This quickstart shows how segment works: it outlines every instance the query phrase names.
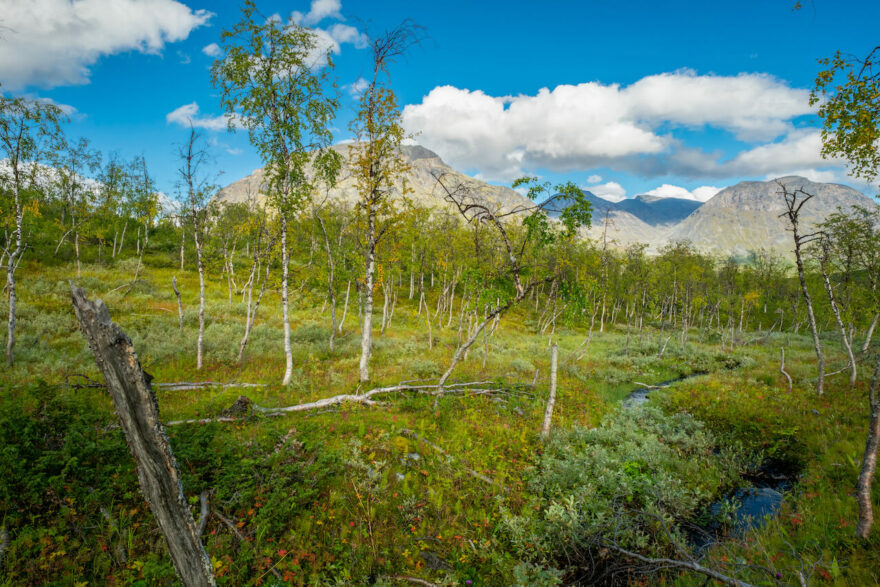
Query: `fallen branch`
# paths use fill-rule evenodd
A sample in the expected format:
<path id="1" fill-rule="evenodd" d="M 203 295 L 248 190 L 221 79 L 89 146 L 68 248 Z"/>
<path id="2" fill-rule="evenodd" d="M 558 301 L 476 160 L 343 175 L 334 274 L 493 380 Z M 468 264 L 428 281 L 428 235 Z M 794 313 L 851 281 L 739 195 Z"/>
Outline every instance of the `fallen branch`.
<path id="1" fill-rule="evenodd" d="M 664 385 L 660 384 L 656 385 L 645 384 L 645 383 L 634 381 L 633 384 L 638 385 L 650 390 L 664 389 L 669 388 L 668 384 Z"/>
<path id="2" fill-rule="evenodd" d="M 650 558 L 634 552 L 626 550 L 618 546 L 611 544 L 606 544 L 607 547 L 624 555 L 650 565 L 671 567 L 690 570 L 704 575 L 721 583 L 735 587 L 754 587 L 750 584 L 728 576 L 692 561 L 686 561 L 664 558 Z"/>
<path id="3" fill-rule="evenodd" d="M 259 387 L 263 387 L 267 384 L 257 383 L 234 383 L 236 382 L 227 383 L 207 381 L 201 382 L 181 382 L 159 383 L 153 383 L 153 387 L 161 388 L 165 391 L 188 391 L 211 387 L 238 388 Z"/>
<path id="4" fill-rule="evenodd" d="M 419 578 L 407 576 L 390 576 L 389 578 L 396 580 L 405 581 L 420 585 L 427 587 L 440 587 L 439 584 L 433 583 Z"/>
<path id="5" fill-rule="evenodd" d="M 362 394 L 343 394 L 291 406 L 272 408 L 265 408 L 251 402 L 245 415 L 228 414 L 215 418 L 208 418 L 168 421 L 165 426 L 171 426 L 185 424 L 202 424 L 218 422 L 235 422 L 252 416 L 255 412 L 268 416 L 277 416 L 287 413 L 316 410 L 334 406 L 344 403 L 358 403 L 368 406 L 387 405 L 383 402 L 379 402 L 371 399 L 377 395 L 398 392 L 411 391 L 433 395 L 442 395 L 458 391 L 470 392 L 475 395 L 501 392 L 505 390 L 497 388 L 479 388 L 474 386 L 483 385 L 494 382 L 486 381 L 479 381 L 446 385 L 440 392 L 435 384 L 423 385 L 400 384 L 388 387 L 376 388 Z"/>
<path id="6" fill-rule="evenodd" d="M 457 459 L 441 447 L 423 438 L 413 431 L 408 429 L 401 429 L 398 433 L 402 436 L 416 440 L 428 446 L 437 452 L 455 462 Z M 494 480 L 462 464 L 462 468 L 471 476 L 485 483 L 498 486 L 505 490 L 507 489 Z"/>
<path id="7" fill-rule="evenodd" d="M 73 389 L 84 389 L 91 388 L 106 389 L 106 384 L 97 382 L 86 375 L 80 374 L 69 374 L 65 376 L 66 384 Z M 81 378 L 87 381 L 89 383 L 73 383 L 69 380 L 73 378 Z"/>
<path id="8" fill-rule="evenodd" d="M 788 392 L 791 393 L 793 386 L 793 382 L 791 376 L 786 372 L 785 367 L 785 357 L 784 346 L 781 349 L 781 358 L 780 371 L 786 378 L 788 382 Z"/>

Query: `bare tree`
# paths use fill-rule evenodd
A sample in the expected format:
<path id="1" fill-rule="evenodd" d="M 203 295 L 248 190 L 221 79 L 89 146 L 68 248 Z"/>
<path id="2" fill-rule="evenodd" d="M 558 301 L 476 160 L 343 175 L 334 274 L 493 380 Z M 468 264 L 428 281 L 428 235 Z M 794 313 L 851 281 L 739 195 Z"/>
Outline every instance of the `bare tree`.
<path id="1" fill-rule="evenodd" d="M 529 197 L 534 201 L 545 198 L 540 204 L 523 205 L 504 212 L 495 209 L 493 205 L 472 191 L 469 185 L 456 181 L 444 172 L 435 172 L 434 177 L 444 199 L 455 207 L 468 224 L 476 225 L 488 225 L 496 232 L 503 246 L 504 274 L 513 284 L 513 293 L 509 297 L 496 300 L 493 305 L 489 305 L 481 321 L 466 340 L 459 345 L 448 367 L 438 381 L 438 391 L 442 391 L 443 387 L 458 363 L 477 339 L 484 328 L 511 307 L 523 300 L 539 285 L 552 282 L 560 277 L 554 274 L 539 278 L 531 272 L 528 281 L 524 280 L 525 264 L 524 259 L 529 243 L 540 245 L 554 239 L 554 233 L 547 221 L 547 212 L 551 210 L 558 212 L 566 233 L 570 238 L 580 226 L 590 224 L 590 205 L 582 191 L 571 183 L 553 186 L 548 183 L 540 184 L 531 177 L 516 181 L 514 186 L 529 185 Z M 521 219 L 526 228 L 525 233 L 517 244 L 512 237 L 504 220 L 512 216 Z M 566 205 L 560 210 L 552 210 L 561 203 Z M 555 190 L 553 194 L 547 194 L 551 187 Z"/>
<path id="2" fill-rule="evenodd" d="M 803 207 L 814 195 L 806 193 L 802 188 L 790 189 L 778 180 L 776 182 L 780 189 L 777 193 L 784 198 L 786 210 L 780 217 L 784 216 L 788 219 L 793 238 L 795 258 L 799 281 L 803 297 L 806 304 L 813 342 L 818 364 L 817 394 L 822 395 L 824 391 L 825 360 L 818 334 L 818 329 L 811 298 L 806 281 L 802 250 L 805 245 L 819 238 L 820 233 L 816 232 L 802 235 L 800 231 L 800 213 Z"/>
<path id="3" fill-rule="evenodd" d="M 203 345 L 205 326 L 205 283 L 204 244 L 209 226 L 208 219 L 208 204 L 216 186 L 209 182 L 204 168 L 210 162 L 210 156 L 202 136 L 191 124 L 188 140 L 180 147 L 178 153 L 181 164 L 178 172 L 181 183 L 186 192 L 185 213 L 192 226 L 199 278 L 199 327 L 196 348 L 196 368 L 200 370 L 203 366 Z"/>

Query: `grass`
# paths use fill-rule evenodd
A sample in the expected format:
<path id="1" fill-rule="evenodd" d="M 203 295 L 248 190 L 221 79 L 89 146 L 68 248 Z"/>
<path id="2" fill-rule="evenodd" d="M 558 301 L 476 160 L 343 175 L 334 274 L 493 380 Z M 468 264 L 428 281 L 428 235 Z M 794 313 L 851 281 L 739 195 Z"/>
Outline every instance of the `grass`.
<path id="1" fill-rule="evenodd" d="M 405 576 L 446 584 L 507 585 L 525 576 L 502 523 L 502 511 L 518 512 L 530 502 L 525 479 L 542 455 L 541 428 L 550 362 L 549 339 L 528 327 L 531 313 L 523 306 L 506 315 L 491 338 L 484 368 L 482 338 L 453 376 L 459 380 L 499 379 L 520 392 L 499 398 L 453 395 L 440 398 L 403 394 L 382 398 L 389 405 L 367 408 L 353 405 L 237 423 L 171 427 L 168 434 L 180 465 L 186 495 L 198 516 L 198 494 L 211 491 L 211 501 L 246 539 L 242 543 L 217 515 L 210 519 L 203 539 L 221 585 L 268 584 L 283 582 L 291 585 L 350 583 L 406 584 Z M 633 334 L 627 355 L 623 331 L 596 332 L 583 360 L 574 360 L 586 335 L 582 325 L 558 326 L 553 339 L 560 347 L 559 388 L 553 427 L 597 426 L 638 382 L 653 383 L 705 372 L 654 395 L 668 411 L 689 411 L 718 436 L 757 452 L 804 466 L 801 481 L 785 500 L 782 514 L 735 546 L 736 561 L 729 546 L 710 552 L 714 566 L 734 570 L 739 559 L 770 567 L 788 582 L 797 582 L 797 572 L 810 574 L 813 581 L 857 585 L 877 582 L 877 532 L 867 546 L 854 542 L 854 487 L 866 429 L 865 381 L 852 391 L 838 375 L 822 399 L 811 392 L 812 358 L 807 338 L 773 335 L 769 343 L 722 353 L 717 344 L 670 345 L 658 359 L 655 331 L 641 341 Z M 138 490 L 134 468 L 105 392 L 63 385 L 74 374 L 98 378 L 94 362 L 77 327 L 68 296 L 74 265 L 27 262 L 20 268 L 20 308 L 15 367 L 0 370 L 0 432 L 4 441 L 0 487 L 0 516 L 12 539 L 3 564 L 1 584 L 170 584 L 176 581 L 165 548 Z M 278 294 L 266 292 L 242 365 L 235 364 L 245 311 L 239 295 L 229 302 L 224 281 L 209 279 L 204 370 L 195 371 L 198 276 L 147 256 L 140 281 L 126 297 L 117 288 L 133 275 L 132 263 L 86 264 L 76 283 L 106 302 L 113 318 L 132 338 L 143 366 L 159 382 L 210 380 L 266 383 L 257 389 L 206 388 L 185 392 L 157 391 L 164 421 L 217 415 L 244 392 L 261 407 L 283 406 L 358 390 L 359 334 L 355 297 L 334 353 L 328 350 L 329 312 L 321 312 L 322 299 L 307 287 L 293 298 L 291 319 L 295 371 L 292 386 L 280 387 L 284 366 Z M 423 318 L 402 291 L 391 327 L 375 338 L 371 386 L 437 376 L 447 365 L 457 342 L 457 315 L 449 328 L 434 326 L 434 348 L 429 348 Z M 796 387 L 790 396 L 778 371 L 778 347 L 784 345 Z M 179 331 L 171 278 L 177 276 L 186 312 L 184 331 Z M 399 433 L 404 427 L 444 449 L 452 458 Z M 466 467 L 491 477 L 504 491 L 473 478 Z M 690 583 L 699 579 L 667 575 L 663 581 Z M 528 387 L 538 369 L 537 388 Z"/>

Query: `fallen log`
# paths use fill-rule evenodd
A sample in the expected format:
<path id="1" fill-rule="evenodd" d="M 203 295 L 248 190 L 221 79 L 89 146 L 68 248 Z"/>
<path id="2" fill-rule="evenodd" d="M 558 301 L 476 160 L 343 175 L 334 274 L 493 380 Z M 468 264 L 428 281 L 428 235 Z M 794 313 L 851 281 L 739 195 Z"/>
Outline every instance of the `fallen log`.
<path id="1" fill-rule="evenodd" d="M 105 381 L 130 450 L 135 460 L 141 490 L 167 543 L 173 564 L 182 582 L 188 586 L 215 586 L 211 563 L 198 536 L 195 522 L 183 492 L 178 467 L 160 419 L 157 400 L 129 337 L 112 321 L 106 305 L 100 300 L 93 302 L 88 299 L 84 291 L 71 283 L 72 301 L 77 319 Z"/>
<path id="2" fill-rule="evenodd" d="M 315 410 L 330 407 L 344 403 L 357 403 L 369 406 L 386 405 L 384 402 L 380 402 L 370 399 L 377 395 L 398 392 L 412 391 L 433 395 L 442 395 L 454 392 L 469 392 L 475 395 L 501 392 L 505 390 L 497 388 L 479 388 L 473 387 L 493 382 L 481 381 L 447 385 L 439 393 L 436 385 L 415 385 L 403 384 L 387 387 L 376 388 L 361 394 L 343 394 L 291 406 L 271 408 L 265 408 L 249 401 L 249 409 L 244 416 L 234 415 L 228 413 L 215 418 L 204 418 L 177 420 L 166 422 L 165 426 L 172 426 L 186 424 L 203 424 L 219 422 L 235 422 L 251 417 L 256 413 L 272 417 L 288 413 Z"/>
<path id="3" fill-rule="evenodd" d="M 211 387 L 236 388 L 250 388 L 263 387 L 267 384 L 259 383 L 242 383 L 232 382 L 228 383 L 209 381 L 204 381 L 200 382 L 178 382 L 156 383 L 152 386 L 160 388 L 164 391 L 187 391 L 201 389 Z"/>

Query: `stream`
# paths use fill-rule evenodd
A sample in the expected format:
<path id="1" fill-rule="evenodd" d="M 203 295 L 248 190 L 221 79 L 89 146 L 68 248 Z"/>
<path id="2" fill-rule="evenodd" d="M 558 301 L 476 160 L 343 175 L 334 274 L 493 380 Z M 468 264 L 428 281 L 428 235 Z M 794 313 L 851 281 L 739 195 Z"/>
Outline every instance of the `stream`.
<path id="1" fill-rule="evenodd" d="M 722 499 L 711 504 L 706 512 L 714 519 L 721 511 L 725 502 L 736 502 L 740 504 L 733 517 L 732 535 L 738 536 L 752 529 L 762 527 L 768 516 L 773 517 L 777 514 L 785 493 L 792 488 L 796 478 L 789 468 L 768 458 L 755 470 L 742 475 L 747 484 Z M 689 534 L 691 545 L 699 552 L 720 539 L 724 530 L 718 523 L 712 521 L 696 525 Z M 649 400 L 651 394 L 677 382 L 682 381 L 704 373 L 696 373 L 660 383 L 650 387 L 639 388 L 630 392 L 623 401 L 623 409 L 627 409 L 643 404 Z"/>

